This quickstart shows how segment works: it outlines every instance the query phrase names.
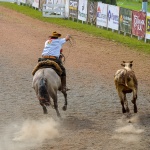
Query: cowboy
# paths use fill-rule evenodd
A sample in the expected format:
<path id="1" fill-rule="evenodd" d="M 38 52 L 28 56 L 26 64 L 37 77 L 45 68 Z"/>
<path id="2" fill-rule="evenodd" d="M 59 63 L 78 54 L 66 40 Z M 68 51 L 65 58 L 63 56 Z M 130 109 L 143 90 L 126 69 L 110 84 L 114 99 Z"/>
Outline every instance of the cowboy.
<path id="1" fill-rule="evenodd" d="M 61 79 L 62 87 L 62 91 L 66 91 L 70 89 L 66 88 L 66 70 L 63 65 L 61 60 L 60 57 L 62 46 L 65 43 L 69 40 L 70 40 L 70 37 L 72 36 L 68 35 L 64 38 L 58 38 L 61 37 L 61 34 L 56 32 L 56 31 L 51 34 L 53 35 L 50 35 L 48 40 L 45 43 L 45 44 L 42 54 L 42 58 L 44 58 L 49 59 L 54 61 L 59 65 L 62 70 Z"/>

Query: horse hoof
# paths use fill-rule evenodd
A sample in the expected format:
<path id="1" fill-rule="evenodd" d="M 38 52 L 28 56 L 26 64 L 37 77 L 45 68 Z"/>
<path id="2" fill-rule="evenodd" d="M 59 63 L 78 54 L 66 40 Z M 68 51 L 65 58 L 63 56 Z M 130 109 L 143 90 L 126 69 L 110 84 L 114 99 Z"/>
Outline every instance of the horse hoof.
<path id="1" fill-rule="evenodd" d="M 46 110 L 43 111 L 44 114 L 48 114 L 48 111 Z"/>
<path id="2" fill-rule="evenodd" d="M 137 109 L 134 109 L 134 113 L 137 113 Z"/>
<path id="3" fill-rule="evenodd" d="M 61 118 L 61 115 L 59 114 L 56 115 L 58 116 L 56 117 Z"/>
<path id="4" fill-rule="evenodd" d="M 135 104 L 134 109 L 134 113 L 137 113 L 137 106 Z"/>
<path id="5" fill-rule="evenodd" d="M 124 109 L 122 109 L 122 113 L 126 113 L 126 110 Z"/>
<path id="6" fill-rule="evenodd" d="M 64 112 L 65 111 L 67 110 L 67 106 L 63 106 L 62 108 Z"/>
<path id="7" fill-rule="evenodd" d="M 126 111 L 128 114 L 130 112 L 129 108 L 127 108 Z"/>

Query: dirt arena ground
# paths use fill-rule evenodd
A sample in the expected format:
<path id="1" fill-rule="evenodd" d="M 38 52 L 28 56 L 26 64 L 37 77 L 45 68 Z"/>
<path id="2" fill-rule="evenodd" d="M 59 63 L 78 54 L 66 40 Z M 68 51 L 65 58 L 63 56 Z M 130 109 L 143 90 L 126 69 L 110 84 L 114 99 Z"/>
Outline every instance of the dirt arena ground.
<path id="1" fill-rule="evenodd" d="M 97 38 L 74 30 L 43 22 L 36 20 L 0 6 L 0 93 L 0 150 L 88 150 L 150 150 L 150 56 L 139 52 L 112 41 L 108 41 L 102 38 Z M 65 112 L 61 109 L 64 101 L 62 94 L 58 92 L 59 101 L 58 103 L 60 112 L 62 116 L 62 120 L 57 119 L 55 110 L 50 107 L 48 109 L 48 115 L 44 115 L 41 107 L 32 88 L 32 70 L 37 63 L 37 59 L 40 57 L 45 41 L 49 35 L 53 31 L 61 32 L 63 38 L 67 34 L 73 35 L 74 41 L 73 47 L 68 43 L 63 47 L 66 58 L 65 66 L 67 71 L 67 86 L 72 89 L 68 93 L 68 108 Z M 120 64 L 123 60 L 128 61 L 133 59 L 133 68 L 136 74 L 139 84 L 137 105 L 138 107 L 138 114 L 133 114 L 133 106 L 131 102 L 131 95 L 127 96 L 131 113 L 131 117 L 129 118 L 121 113 L 121 107 L 118 96 L 115 89 L 113 78 L 116 70 L 121 68 Z"/>

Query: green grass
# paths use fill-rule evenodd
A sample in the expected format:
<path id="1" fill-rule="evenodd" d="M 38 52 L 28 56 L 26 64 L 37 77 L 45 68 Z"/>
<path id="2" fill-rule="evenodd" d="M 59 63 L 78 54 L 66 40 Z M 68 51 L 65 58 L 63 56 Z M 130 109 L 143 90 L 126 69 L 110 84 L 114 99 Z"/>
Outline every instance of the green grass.
<path id="1" fill-rule="evenodd" d="M 135 50 L 145 53 L 150 54 L 150 44 L 145 42 L 141 40 L 137 40 L 137 37 L 130 38 L 132 37 L 128 36 L 124 36 L 123 34 L 118 34 L 118 32 L 113 32 L 110 30 L 98 28 L 93 25 L 93 26 L 87 24 L 83 24 L 78 22 L 73 22 L 72 20 L 55 18 L 45 18 L 42 16 L 42 12 L 39 11 L 27 6 L 19 6 L 16 4 L 0 2 L 0 6 L 3 6 L 7 8 L 12 9 L 20 13 L 22 13 L 33 18 L 40 20 L 44 22 L 48 22 L 53 24 L 57 24 L 64 27 L 74 29 L 82 32 L 87 33 L 91 35 L 99 37 L 103 37 L 109 40 L 112 40 L 123 44 L 129 47 L 134 49 Z"/>
<path id="2" fill-rule="evenodd" d="M 142 0 L 117 0 L 117 5 L 124 8 L 128 8 L 128 9 L 140 11 L 142 8 Z M 148 2 L 148 4 L 147 11 L 150 12 L 150 6 Z"/>

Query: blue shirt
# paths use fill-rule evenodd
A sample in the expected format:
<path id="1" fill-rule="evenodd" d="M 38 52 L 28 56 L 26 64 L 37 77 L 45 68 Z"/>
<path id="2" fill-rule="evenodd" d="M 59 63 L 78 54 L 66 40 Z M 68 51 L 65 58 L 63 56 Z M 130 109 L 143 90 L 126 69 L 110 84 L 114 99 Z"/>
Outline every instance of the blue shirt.
<path id="1" fill-rule="evenodd" d="M 62 39 L 52 39 L 48 40 L 45 42 L 45 46 L 42 53 L 42 56 L 52 56 L 59 57 L 60 55 L 60 50 L 62 49 L 62 45 L 66 42 L 66 39 L 64 38 L 60 38 Z"/>

